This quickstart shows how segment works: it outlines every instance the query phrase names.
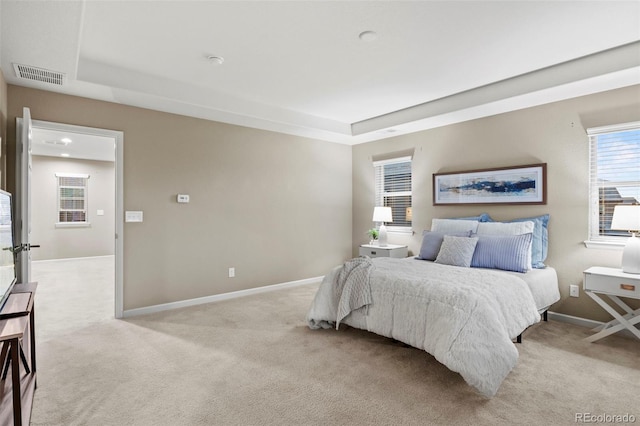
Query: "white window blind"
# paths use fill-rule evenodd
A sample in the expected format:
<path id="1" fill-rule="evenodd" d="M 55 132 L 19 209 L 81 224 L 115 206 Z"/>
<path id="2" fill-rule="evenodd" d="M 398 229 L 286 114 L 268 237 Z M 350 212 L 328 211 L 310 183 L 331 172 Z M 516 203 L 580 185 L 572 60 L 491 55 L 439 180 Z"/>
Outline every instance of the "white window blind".
<path id="1" fill-rule="evenodd" d="M 386 228 L 390 232 L 411 232 L 412 180 L 411 161 L 411 157 L 401 157 L 387 160 L 375 161 L 373 164 L 375 172 L 375 206 L 382 206 L 391 207 L 393 222 L 385 223 Z"/>
<path id="2" fill-rule="evenodd" d="M 630 235 L 626 232 L 610 229 L 614 206 L 621 204 L 640 204 L 640 122 L 630 123 L 587 129 L 590 141 L 590 195 L 589 240 L 596 242 L 619 241 Z"/>
<path id="3" fill-rule="evenodd" d="M 87 192 L 89 175 L 83 174 L 70 174 L 56 173 L 56 177 L 58 182 L 58 224 L 84 224 L 88 223 L 87 210 Z"/>

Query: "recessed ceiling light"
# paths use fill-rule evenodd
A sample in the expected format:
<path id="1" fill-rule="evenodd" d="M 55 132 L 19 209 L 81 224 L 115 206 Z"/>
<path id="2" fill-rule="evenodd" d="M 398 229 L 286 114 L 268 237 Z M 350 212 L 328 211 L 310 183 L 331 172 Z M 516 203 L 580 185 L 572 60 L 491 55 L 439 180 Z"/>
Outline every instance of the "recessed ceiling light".
<path id="1" fill-rule="evenodd" d="M 219 65 L 223 63 L 224 62 L 224 58 L 220 56 L 214 55 L 205 55 L 205 56 L 208 61 Z"/>
<path id="2" fill-rule="evenodd" d="M 62 157 L 70 157 L 70 154 L 66 153 L 63 153 L 59 155 Z"/>
<path id="3" fill-rule="evenodd" d="M 63 139 L 61 140 L 56 140 L 58 139 L 54 140 L 44 140 L 43 143 L 45 144 L 59 146 L 65 146 L 72 141 L 70 139 L 67 141 Z"/>
<path id="4" fill-rule="evenodd" d="M 359 37 L 362 41 L 369 42 L 376 40 L 378 36 L 376 32 L 368 30 L 364 31 L 359 34 Z"/>
<path id="5" fill-rule="evenodd" d="M 62 142 L 66 144 L 70 143 L 73 141 L 70 138 L 66 137 L 65 137 L 61 139 L 61 143 Z"/>

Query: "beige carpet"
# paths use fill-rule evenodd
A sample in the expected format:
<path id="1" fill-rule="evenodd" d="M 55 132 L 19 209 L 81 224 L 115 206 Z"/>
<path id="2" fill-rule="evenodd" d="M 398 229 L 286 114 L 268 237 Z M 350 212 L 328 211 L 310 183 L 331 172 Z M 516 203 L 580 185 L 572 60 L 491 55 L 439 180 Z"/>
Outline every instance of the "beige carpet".
<path id="1" fill-rule="evenodd" d="M 38 282 L 38 287 L 36 295 L 36 330 L 38 342 L 61 337 L 78 330 L 83 329 L 90 325 L 113 320 L 115 308 L 114 296 L 114 287 L 115 273 L 114 256 L 95 257 L 57 260 L 37 261 L 32 262 L 32 281 Z"/>
<path id="2" fill-rule="evenodd" d="M 576 413 L 635 415 L 640 423 L 640 341 L 614 336 L 590 345 L 582 340 L 590 330 L 553 321 L 536 325 L 525 333 L 518 365 L 507 378 L 495 398 L 488 400 L 478 395 L 459 375 L 450 371 L 426 353 L 357 329 L 311 331 L 303 320 L 317 288 L 316 284 L 125 320 L 102 321 L 40 343 L 38 350 L 38 383 L 32 417 L 32 425 L 418 425 L 575 424 Z"/>

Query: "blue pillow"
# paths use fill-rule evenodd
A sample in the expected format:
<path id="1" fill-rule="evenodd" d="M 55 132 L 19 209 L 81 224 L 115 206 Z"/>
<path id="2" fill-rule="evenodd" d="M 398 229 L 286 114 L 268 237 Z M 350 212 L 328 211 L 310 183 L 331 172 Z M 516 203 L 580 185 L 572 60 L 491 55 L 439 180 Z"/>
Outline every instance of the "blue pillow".
<path id="1" fill-rule="evenodd" d="M 471 231 L 451 233 L 440 232 L 436 231 L 424 231 L 423 233 L 423 239 L 419 255 L 415 258 L 423 260 L 435 260 L 440 250 L 445 235 L 449 235 L 461 237 L 470 237 Z"/>
<path id="2" fill-rule="evenodd" d="M 532 233 L 517 235 L 477 235 L 478 241 L 471 262 L 471 267 L 498 269 L 519 272 L 528 272 L 530 263 L 529 247 L 531 243 L 533 235 Z"/>
<path id="3" fill-rule="evenodd" d="M 540 216 L 535 217 L 514 219 L 506 222 L 519 222 L 530 221 L 534 223 L 534 227 L 532 243 L 532 254 L 531 263 L 533 268 L 541 269 L 546 267 L 544 263 L 547 257 L 548 249 L 548 223 L 550 216 L 548 213 Z"/>

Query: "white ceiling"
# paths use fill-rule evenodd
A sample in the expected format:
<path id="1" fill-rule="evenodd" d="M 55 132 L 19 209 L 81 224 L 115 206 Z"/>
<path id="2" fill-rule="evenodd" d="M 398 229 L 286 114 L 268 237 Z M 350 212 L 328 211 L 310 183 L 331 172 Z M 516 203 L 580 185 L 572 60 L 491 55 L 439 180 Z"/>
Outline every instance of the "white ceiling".
<path id="1" fill-rule="evenodd" d="M 32 133 L 32 155 L 60 157 L 74 159 L 79 159 L 115 162 L 115 142 L 114 138 L 88 134 L 39 127 L 35 123 Z"/>
<path id="2" fill-rule="evenodd" d="M 582 95 L 640 83 L 640 1 L 268 1 L 55 1 L 1 0 L 0 64 L 8 83 L 342 143 L 355 144 Z M 66 73 L 66 83 L 61 86 L 21 79 L 14 73 L 13 62 Z M 372 41 L 360 40 L 359 33 L 373 30 L 378 37 Z M 224 57 L 222 65 L 208 60 L 208 54 Z"/>

